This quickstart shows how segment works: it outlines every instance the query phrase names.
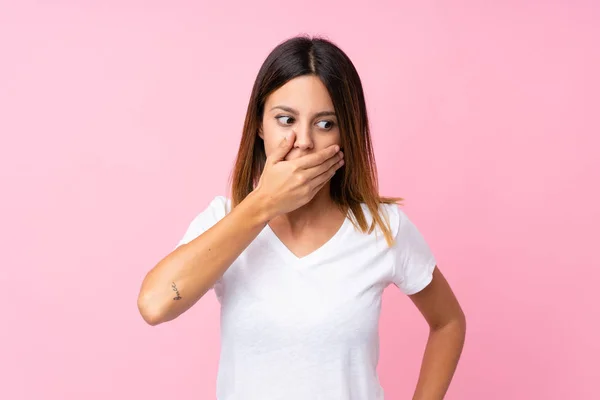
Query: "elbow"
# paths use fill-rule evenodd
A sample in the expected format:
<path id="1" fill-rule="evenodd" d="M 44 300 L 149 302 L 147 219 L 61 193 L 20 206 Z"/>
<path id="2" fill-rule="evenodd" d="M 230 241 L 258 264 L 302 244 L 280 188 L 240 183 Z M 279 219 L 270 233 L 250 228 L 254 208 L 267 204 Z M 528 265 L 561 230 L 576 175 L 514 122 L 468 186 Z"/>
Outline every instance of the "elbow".
<path id="1" fill-rule="evenodd" d="M 467 323 L 466 317 L 463 311 L 461 309 L 451 320 L 448 325 L 452 326 L 458 333 L 464 337 L 466 335 Z"/>
<path id="2" fill-rule="evenodd" d="M 467 326 L 467 321 L 466 317 L 464 313 L 461 308 L 461 310 L 458 318 L 458 322 L 463 334 L 466 334 Z"/>
<path id="3" fill-rule="evenodd" d="M 441 321 L 437 323 L 430 324 L 430 330 L 435 332 L 436 331 L 451 331 L 455 333 L 455 334 L 464 338 L 466 334 L 467 326 L 467 322 L 466 317 L 463 311 L 459 310 L 456 314 L 448 317 L 445 321 Z"/>
<path id="4" fill-rule="evenodd" d="M 463 312 L 461 311 L 459 315 L 455 318 L 454 323 L 454 327 L 456 334 L 459 338 L 461 345 L 464 344 L 465 339 L 466 337 L 467 325 L 467 321 L 465 316 Z"/>
<path id="5" fill-rule="evenodd" d="M 150 296 L 141 293 L 138 297 L 137 304 L 138 309 L 143 319 L 147 324 L 151 326 L 155 326 L 160 324 L 165 321 L 164 317 L 164 313 L 156 303 L 156 302 L 149 298 Z"/>
<path id="6" fill-rule="evenodd" d="M 451 321 L 452 322 L 462 328 L 466 330 L 466 317 L 462 309 L 459 308 L 459 309 L 452 318 Z"/>

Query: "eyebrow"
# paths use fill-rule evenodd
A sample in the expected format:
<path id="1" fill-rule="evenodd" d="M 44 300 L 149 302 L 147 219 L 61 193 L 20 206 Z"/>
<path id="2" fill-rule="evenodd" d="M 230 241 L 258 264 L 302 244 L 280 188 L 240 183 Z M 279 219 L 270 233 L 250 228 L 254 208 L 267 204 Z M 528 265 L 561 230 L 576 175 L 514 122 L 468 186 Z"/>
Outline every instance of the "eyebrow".
<path id="1" fill-rule="evenodd" d="M 275 110 L 276 109 L 280 109 L 295 115 L 297 116 L 299 113 L 298 111 L 290 107 L 282 105 L 279 105 L 272 108 L 271 107 L 271 111 Z M 324 116 L 336 116 L 336 113 L 333 111 L 322 111 L 315 114 L 314 114 L 313 118 L 316 118 Z"/>

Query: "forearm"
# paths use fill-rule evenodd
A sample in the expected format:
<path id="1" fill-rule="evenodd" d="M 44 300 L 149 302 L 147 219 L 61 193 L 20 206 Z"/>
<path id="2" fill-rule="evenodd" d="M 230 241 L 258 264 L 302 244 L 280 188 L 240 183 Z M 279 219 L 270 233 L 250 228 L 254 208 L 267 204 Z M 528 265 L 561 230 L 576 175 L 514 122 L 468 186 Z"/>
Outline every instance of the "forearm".
<path id="1" fill-rule="evenodd" d="M 215 283 L 263 229 L 270 219 L 266 205 L 261 197 L 252 193 L 215 225 L 187 244 L 180 246 L 160 261 L 146 276 L 143 282 L 138 299 L 138 307 L 144 319 L 153 326 L 174 319 L 195 304 Z"/>
<path id="2" fill-rule="evenodd" d="M 442 327 L 435 329 L 431 329 L 424 354 L 419 377 L 413 400 L 440 400 L 444 398 L 457 366 L 464 344 L 466 329 L 466 324 L 464 319 L 460 319 L 452 322 Z"/>

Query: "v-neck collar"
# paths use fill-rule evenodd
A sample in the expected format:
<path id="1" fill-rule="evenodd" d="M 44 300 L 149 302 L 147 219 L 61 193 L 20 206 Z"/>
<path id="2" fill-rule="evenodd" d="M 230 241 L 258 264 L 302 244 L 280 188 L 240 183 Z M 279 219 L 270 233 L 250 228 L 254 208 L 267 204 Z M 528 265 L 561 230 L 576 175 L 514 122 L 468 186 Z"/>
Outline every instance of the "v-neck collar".
<path id="1" fill-rule="evenodd" d="M 331 238 L 321 246 L 305 256 L 299 257 L 292 252 L 275 233 L 268 224 L 266 226 L 264 230 L 268 237 L 269 242 L 286 261 L 287 262 L 294 265 L 302 264 L 308 262 L 324 253 L 333 247 L 339 240 L 351 222 L 347 214 L 341 225 Z"/>

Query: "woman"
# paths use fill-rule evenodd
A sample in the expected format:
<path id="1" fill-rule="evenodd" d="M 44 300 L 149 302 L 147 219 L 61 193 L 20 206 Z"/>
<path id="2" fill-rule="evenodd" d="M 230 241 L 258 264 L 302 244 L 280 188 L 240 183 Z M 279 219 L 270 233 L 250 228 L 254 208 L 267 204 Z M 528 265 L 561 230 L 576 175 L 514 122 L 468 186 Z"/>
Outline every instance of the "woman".
<path id="1" fill-rule="evenodd" d="M 442 399 L 456 367 L 465 337 L 465 318 L 456 299 L 443 276 L 426 241 L 396 203 L 403 199 L 380 197 L 362 86 L 356 70 L 347 55 L 327 39 L 295 37 L 278 45 L 268 56 L 259 72 L 252 91 L 232 181 L 232 198 L 218 196 L 194 219 L 175 250 L 158 263 L 144 278 L 137 303 L 143 319 L 153 326 L 177 318 L 213 287 L 221 304 L 221 351 L 217 387 L 217 399 L 296 399 L 367 400 L 384 399 L 376 371 L 378 356 L 378 325 L 382 292 L 392 282 L 411 298 L 431 328 L 414 399 Z"/>

